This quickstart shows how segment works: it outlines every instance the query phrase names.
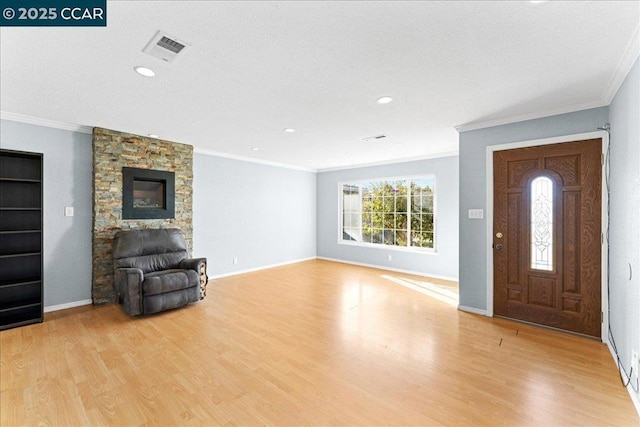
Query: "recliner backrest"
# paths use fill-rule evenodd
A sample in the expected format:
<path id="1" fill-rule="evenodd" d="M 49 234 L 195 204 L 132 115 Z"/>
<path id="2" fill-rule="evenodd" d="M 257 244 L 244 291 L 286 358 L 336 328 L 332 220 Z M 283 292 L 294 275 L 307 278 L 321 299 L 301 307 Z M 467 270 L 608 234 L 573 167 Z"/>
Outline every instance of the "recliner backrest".
<path id="1" fill-rule="evenodd" d="M 178 268 L 180 262 L 187 257 L 187 246 L 182 232 L 178 229 L 137 229 L 133 230 L 123 230 L 116 233 L 113 252 L 114 264 L 115 268 L 127 267 L 140 269 L 145 273 L 170 269 Z"/>

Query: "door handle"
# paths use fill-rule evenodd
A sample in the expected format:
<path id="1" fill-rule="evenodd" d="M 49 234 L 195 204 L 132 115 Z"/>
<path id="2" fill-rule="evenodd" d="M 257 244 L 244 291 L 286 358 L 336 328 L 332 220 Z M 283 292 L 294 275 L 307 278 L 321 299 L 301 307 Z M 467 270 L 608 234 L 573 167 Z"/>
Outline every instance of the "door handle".
<path id="1" fill-rule="evenodd" d="M 495 249 L 497 250 L 501 250 L 503 248 L 503 244 L 499 243 L 495 245 Z"/>

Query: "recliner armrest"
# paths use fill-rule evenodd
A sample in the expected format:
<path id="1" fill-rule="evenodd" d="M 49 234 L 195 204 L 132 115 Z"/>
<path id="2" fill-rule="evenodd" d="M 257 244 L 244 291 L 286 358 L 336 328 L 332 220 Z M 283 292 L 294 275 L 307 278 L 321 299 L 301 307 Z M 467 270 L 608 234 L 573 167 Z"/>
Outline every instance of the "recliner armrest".
<path id="1" fill-rule="evenodd" d="M 142 283 L 144 280 L 144 275 L 142 270 L 137 268 L 115 268 L 115 285 L 118 302 L 124 304 L 126 312 L 131 315 L 138 315 L 143 313 L 142 300 Z"/>
<path id="2" fill-rule="evenodd" d="M 208 282 L 208 278 L 206 270 L 207 264 L 207 258 L 194 258 L 192 259 L 185 259 L 180 262 L 179 268 L 187 270 L 193 270 L 197 272 L 200 278 L 200 299 L 204 299 L 206 295 L 206 287 Z"/>
<path id="3" fill-rule="evenodd" d="M 200 269 L 201 265 L 202 264 L 206 265 L 207 259 L 205 258 L 195 258 L 191 259 L 184 259 L 180 261 L 179 268 L 182 269 L 193 270 L 199 273 L 200 273 Z"/>

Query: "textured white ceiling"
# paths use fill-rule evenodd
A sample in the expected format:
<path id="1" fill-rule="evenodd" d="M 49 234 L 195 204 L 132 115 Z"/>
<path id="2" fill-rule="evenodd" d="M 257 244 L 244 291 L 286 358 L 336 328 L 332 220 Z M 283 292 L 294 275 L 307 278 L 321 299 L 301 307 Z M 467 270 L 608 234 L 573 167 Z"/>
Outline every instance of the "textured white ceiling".
<path id="1" fill-rule="evenodd" d="M 0 108 L 3 112 L 80 125 L 102 127 L 144 135 L 149 134 L 194 145 L 197 151 L 221 153 L 313 169 L 320 169 L 441 154 L 458 150 L 456 125 L 604 105 L 619 80 L 625 57 L 634 56 L 640 15 L 639 1 L 519 2 L 454 1 L 448 2 L 217 2 L 195 1 L 108 1 L 107 28 L 1 28 L 0 33 Z M 171 65 L 141 52 L 158 29 L 190 43 L 191 47 Z M 135 65 L 145 65 L 155 70 L 157 77 L 147 80 L 132 71 Z M 392 104 L 378 105 L 374 101 L 383 94 L 395 97 Z M 386 139 L 366 143 L 364 137 L 386 133 Z M 290 126 L 296 133 L 283 133 Z"/>

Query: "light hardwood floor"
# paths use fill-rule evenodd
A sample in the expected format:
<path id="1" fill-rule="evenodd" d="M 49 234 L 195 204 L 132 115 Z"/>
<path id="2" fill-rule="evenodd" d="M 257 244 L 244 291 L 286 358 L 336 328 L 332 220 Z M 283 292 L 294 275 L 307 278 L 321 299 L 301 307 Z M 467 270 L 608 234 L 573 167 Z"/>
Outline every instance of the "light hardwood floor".
<path id="1" fill-rule="evenodd" d="M 82 307 L 48 314 L 44 323 L 0 332 L 0 423 L 4 426 L 33 425 L 208 425 L 267 425 L 290 426 L 323 425 L 506 425 L 510 426 L 603 425 L 640 425 L 639 419 L 618 377 L 611 355 L 603 344 L 567 334 L 457 311 L 450 301 L 456 294 L 450 283 L 386 271 L 317 260 L 211 281 L 206 300 L 181 309 L 147 317 L 130 318 L 118 306 Z"/>

